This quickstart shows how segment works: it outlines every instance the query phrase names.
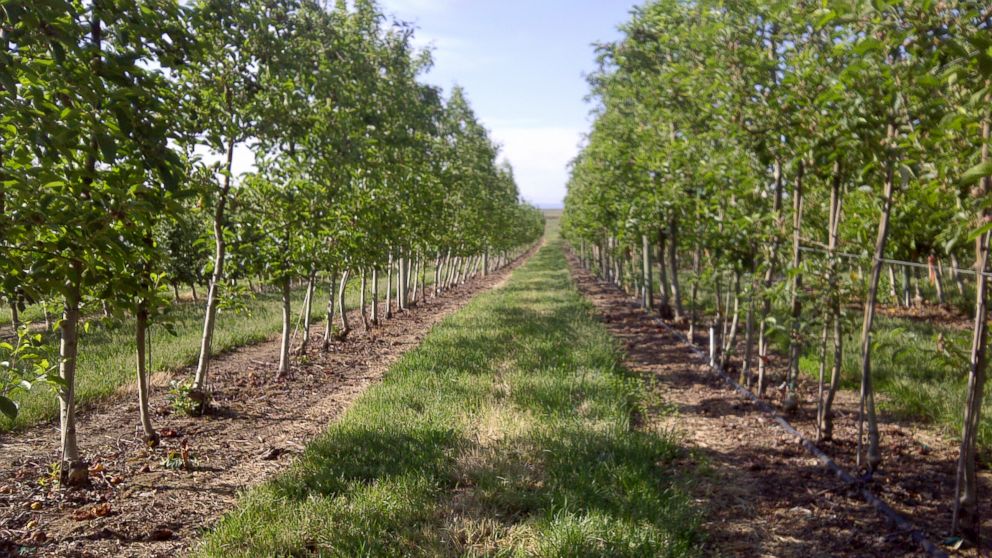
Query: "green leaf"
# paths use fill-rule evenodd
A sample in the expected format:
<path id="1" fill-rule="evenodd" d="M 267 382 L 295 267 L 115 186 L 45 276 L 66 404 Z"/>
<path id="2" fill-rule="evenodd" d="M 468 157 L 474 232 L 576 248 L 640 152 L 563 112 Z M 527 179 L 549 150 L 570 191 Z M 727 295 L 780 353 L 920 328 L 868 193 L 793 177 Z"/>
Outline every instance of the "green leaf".
<path id="1" fill-rule="evenodd" d="M 116 160 L 117 150 L 117 144 L 111 136 L 106 134 L 97 134 L 97 141 L 104 158 L 104 162 L 112 163 Z"/>
<path id="2" fill-rule="evenodd" d="M 965 186 L 973 184 L 985 177 L 992 176 L 992 161 L 986 161 L 967 170 L 961 177 L 960 183 Z"/>

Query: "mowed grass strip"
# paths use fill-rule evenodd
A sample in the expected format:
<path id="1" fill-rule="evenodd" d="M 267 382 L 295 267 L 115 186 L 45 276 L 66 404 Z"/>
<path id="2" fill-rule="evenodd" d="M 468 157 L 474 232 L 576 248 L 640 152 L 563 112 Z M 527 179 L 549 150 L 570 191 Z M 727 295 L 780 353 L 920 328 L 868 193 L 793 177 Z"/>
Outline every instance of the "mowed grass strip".
<path id="1" fill-rule="evenodd" d="M 572 288 L 560 240 L 554 238 L 503 286 L 481 296 L 434 328 L 419 347 L 404 356 L 304 453 L 287 472 L 247 493 L 205 538 L 198 556 L 691 556 L 698 554 L 698 516 L 684 490 L 685 482 L 669 464 L 681 449 L 667 433 L 636 429 L 630 419 L 645 398 L 642 383 L 622 368 L 618 348 L 605 329 L 591 318 L 591 306 Z"/>

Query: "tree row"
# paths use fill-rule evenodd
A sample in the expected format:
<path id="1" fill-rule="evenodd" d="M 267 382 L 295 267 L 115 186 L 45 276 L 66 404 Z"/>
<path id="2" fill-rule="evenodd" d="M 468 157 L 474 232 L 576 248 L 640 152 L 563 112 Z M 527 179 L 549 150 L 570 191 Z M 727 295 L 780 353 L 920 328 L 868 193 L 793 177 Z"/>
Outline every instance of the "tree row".
<path id="1" fill-rule="evenodd" d="M 989 148 L 992 65 L 992 11 L 986 2 L 957 1 L 693 2 L 654 0 L 637 9 L 622 29 L 622 38 L 598 48 L 599 70 L 589 77 L 596 108 L 594 126 L 572 168 L 562 227 L 583 260 L 611 281 L 639 288 L 645 304 L 689 325 L 690 338 L 702 327 L 712 328 L 718 360 L 739 364 L 743 380 L 765 395 L 771 338 L 780 337 L 788 347 L 783 410 L 796 410 L 801 355 L 812 346 L 818 355 L 817 429 L 821 439 L 833 437 L 833 398 L 839 387 L 844 351 L 857 351 L 860 361 L 861 406 L 857 458 L 869 475 L 882 464 L 872 373 L 873 334 L 883 276 L 894 259 L 921 264 L 945 303 L 944 272 L 952 276 L 974 319 L 973 342 L 962 350 L 961 372 L 969 374 L 952 530 L 975 542 L 978 538 L 976 448 L 986 374 L 988 253 L 992 214 Z M 843 336 L 857 320 L 861 346 L 844 347 Z M 907 302 L 912 267 L 904 266 Z M 856 303 L 864 310 L 858 320 L 848 308 Z M 711 312 L 703 316 L 704 292 Z"/>

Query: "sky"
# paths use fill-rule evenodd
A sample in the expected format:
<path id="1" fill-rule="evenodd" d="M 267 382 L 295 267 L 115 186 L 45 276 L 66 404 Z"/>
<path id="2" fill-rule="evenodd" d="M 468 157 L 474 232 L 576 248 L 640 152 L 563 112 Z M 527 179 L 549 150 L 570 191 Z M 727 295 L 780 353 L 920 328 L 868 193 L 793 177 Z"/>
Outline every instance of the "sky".
<path id="1" fill-rule="evenodd" d="M 617 39 L 617 27 L 628 19 L 629 11 L 640 1 L 625 0 L 380 0 L 386 15 L 415 25 L 417 45 L 432 48 L 435 65 L 422 80 L 443 87 L 447 93 L 456 84 L 463 87 L 477 115 L 512 165 L 523 198 L 541 207 L 561 207 L 568 175 L 567 164 L 577 153 L 582 134 L 590 129 L 589 104 L 583 100 L 589 90 L 584 76 L 595 69 L 594 42 Z"/>

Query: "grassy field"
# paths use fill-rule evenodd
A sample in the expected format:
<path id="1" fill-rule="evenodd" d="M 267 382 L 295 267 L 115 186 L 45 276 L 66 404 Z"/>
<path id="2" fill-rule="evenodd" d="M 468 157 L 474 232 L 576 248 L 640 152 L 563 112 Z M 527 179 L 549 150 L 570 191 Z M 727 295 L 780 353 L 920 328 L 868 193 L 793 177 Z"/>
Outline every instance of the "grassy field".
<path id="1" fill-rule="evenodd" d="M 76 390 L 77 402 L 84 406 L 113 394 L 120 386 L 135 381 L 135 356 L 133 319 L 94 321 L 88 333 L 81 335 Z M 263 292 L 247 303 L 249 311 L 219 310 L 212 349 L 217 353 L 262 341 L 277 333 L 281 327 L 281 295 L 271 292 Z M 153 371 L 174 370 L 197 362 L 206 302 L 173 304 L 168 315 L 176 334 L 172 335 L 159 325 L 151 326 Z M 15 397 L 21 406 L 16 422 L 0 416 L 0 432 L 14 430 L 58 417 L 58 401 L 48 386 L 37 385 L 32 392 Z M 327 285 L 323 284 L 315 291 L 312 315 L 316 322 L 326 315 Z M 355 277 L 349 284 L 346 302 L 350 309 L 358 306 L 359 279 Z M 295 322 L 300 316 L 305 290 L 301 288 L 293 291 L 292 308 Z M 44 355 L 53 363 L 57 362 L 57 340 L 53 337 Z M 380 304 L 385 291 L 385 278 L 380 287 Z"/>
<path id="2" fill-rule="evenodd" d="M 482 295 L 435 328 L 418 348 L 407 354 L 314 443 L 288 472 L 249 492 L 206 538 L 198 556 L 673 556 L 696 556 L 698 517 L 670 463 L 680 449 L 667 433 L 634 429 L 631 413 L 643 405 L 643 385 L 622 368 L 618 348 L 603 327 L 591 318 L 590 307 L 572 287 L 560 240 L 554 237 L 501 288 Z"/>

